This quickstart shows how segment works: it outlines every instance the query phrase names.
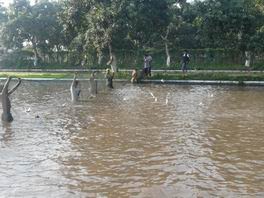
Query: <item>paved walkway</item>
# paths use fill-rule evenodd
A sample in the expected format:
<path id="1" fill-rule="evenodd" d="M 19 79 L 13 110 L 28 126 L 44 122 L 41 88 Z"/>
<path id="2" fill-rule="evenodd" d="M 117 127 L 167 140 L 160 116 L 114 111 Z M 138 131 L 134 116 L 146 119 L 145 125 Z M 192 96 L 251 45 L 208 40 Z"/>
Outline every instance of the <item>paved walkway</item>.
<path id="1" fill-rule="evenodd" d="M 102 69 L 0 69 L 0 72 L 45 72 L 49 73 L 70 72 L 86 72 L 99 71 L 101 72 L 106 70 Z M 198 72 L 213 73 L 253 73 L 260 73 L 264 72 L 263 70 L 254 70 L 250 71 L 244 70 L 188 70 L 188 72 L 195 72 L 200 73 Z M 155 70 L 155 69 L 151 71 L 154 72 L 166 72 L 170 73 L 177 72 L 181 72 L 181 70 Z M 119 69 L 119 71 L 126 72 L 130 72 L 133 70 L 131 69 Z"/>
<path id="2" fill-rule="evenodd" d="M 147 83 L 162 84 L 181 84 L 200 85 L 234 85 L 253 86 L 264 86 L 264 81 L 242 81 L 244 82 L 236 81 L 214 80 L 162 80 L 164 79 L 158 80 L 147 80 L 147 79 L 141 81 L 141 84 Z M 54 78 L 23 78 L 23 81 L 72 81 L 72 78 L 60 78 L 62 79 Z M 114 79 L 114 82 L 122 82 L 131 83 L 130 80 L 122 79 Z M 81 81 L 89 81 L 89 79 L 78 79 Z M 95 79 L 98 81 L 105 81 L 105 79 Z M 0 78 L 0 80 L 6 80 L 6 78 Z"/>

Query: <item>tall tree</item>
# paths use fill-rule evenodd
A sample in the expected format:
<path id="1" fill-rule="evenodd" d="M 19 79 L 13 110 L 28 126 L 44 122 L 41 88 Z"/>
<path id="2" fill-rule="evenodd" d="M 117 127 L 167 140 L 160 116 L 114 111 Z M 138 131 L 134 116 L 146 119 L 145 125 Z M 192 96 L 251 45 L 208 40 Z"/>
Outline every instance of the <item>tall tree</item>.
<path id="1" fill-rule="evenodd" d="M 7 15 L 7 9 L 5 7 L 4 8 L 0 2 L 0 32 L 4 31 L 3 30 L 3 26 L 7 21 L 8 20 Z M 3 48 L 2 40 L 0 40 L 0 48 Z"/>
<path id="2" fill-rule="evenodd" d="M 179 30 L 185 25 L 183 19 L 183 12 L 185 8 L 187 5 L 186 0 L 168 0 L 166 1 L 165 1 L 167 9 L 167 10 L 164 11 L 168 14 L 167 15 L 166 21 L 163 26 L 159 27 L 162 29 L 160 31 L 161 37 L 164 43 L 166 56 L 166 63 L 167 67 L 169 67 L 171 63 L 171 59 L 169 47 L 173 42 L 173 40 L 175 40 L 179 39 Z"/>
<path id="3" fill-rule="evenodd" d="M 256 11 L 254 1 L 248 0 L 207 0 L 203 2 L 203 9 L 208 11 L 203 15 L 202 19 L 202 23 L 203 39 L 205 45 L 213 48 L 218 47 L 231 48 L 238 49 L 245 53 L 245 56 L 248 62 L 247 63 L 251 62 L 252 51 L 254 51 L 254 45 L 251 44 L 256 34 L 259 25 L 258 15 Z"/>
<path id="4" fill-rule="evenodd" d="M 110 62 L 117 57 L 115 57 L 114 49 L 118 47 L 115 45 L 115 41 L 119 40 L 124 39 L 124 29 L 125 31 L 124 25 L 126 25 L 124 20 L 125 20 L 124 15 L 127 3 L 127 1 L 123 0 L 110 0 L 108 1 L 93 1 L 93 5 L 89 11 L 86 16 L 87 18 L 88 28 L 86 31 L 86 39 L 88 43 L 92 44 L 95 48 L 97 52 L 98 56 L 98 63 L 101 64 L 102 53 L 105 48 L 108 48 L 109 52 Z"/>
<path id="5" fill-rule="evenodd" d="M 59 42 L 61 38 L 63 38 L 62 30 L 62 26 L 59 25 L 57 18 L 58 8 L 55 3 L 51 3 L 47 0 L 43 0 L 36 4 L 31 6 L 29 1 L 25 0 L 16 0 L 11 5 L 9 9 L 8 16 L 9 20 L 4 26 L 2 36 L 4 43 L 8 48 L 17 49 L 22 49 L 25 44 L 29 45 L 33 48 L 35 64 L 37 64 L 40 59 L 44 61 L 45 56 L 48 52 L 53 50 L 55 46 L 59 46 Z"/>

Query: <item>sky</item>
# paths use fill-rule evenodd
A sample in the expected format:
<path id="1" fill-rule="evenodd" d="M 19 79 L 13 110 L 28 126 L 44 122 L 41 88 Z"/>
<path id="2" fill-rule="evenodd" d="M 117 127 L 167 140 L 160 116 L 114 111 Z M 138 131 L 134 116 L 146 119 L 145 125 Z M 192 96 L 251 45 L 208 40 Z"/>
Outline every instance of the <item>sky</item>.
<path id="1" fill-rule="evenodd" d="M 1 1 L 6 8 L 9 4 L 13 2 L 13 0 L 0 0 L 0 3 Z M 34 3 L 36 1 L 34 0 L 30 0 L 30 2 Z"/>

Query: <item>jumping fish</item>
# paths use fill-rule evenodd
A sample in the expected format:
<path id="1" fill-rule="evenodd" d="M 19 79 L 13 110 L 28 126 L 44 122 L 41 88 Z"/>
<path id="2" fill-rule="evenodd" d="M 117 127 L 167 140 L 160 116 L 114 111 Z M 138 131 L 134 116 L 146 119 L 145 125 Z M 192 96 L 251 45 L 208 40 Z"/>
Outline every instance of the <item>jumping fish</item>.
<path id="1" fill-rule="evenodd" d="M 157 96 L 156 98 L 152 92 L 149 92 L 152 97 L 154 98 L 155 102 L 157 102 Z"/>

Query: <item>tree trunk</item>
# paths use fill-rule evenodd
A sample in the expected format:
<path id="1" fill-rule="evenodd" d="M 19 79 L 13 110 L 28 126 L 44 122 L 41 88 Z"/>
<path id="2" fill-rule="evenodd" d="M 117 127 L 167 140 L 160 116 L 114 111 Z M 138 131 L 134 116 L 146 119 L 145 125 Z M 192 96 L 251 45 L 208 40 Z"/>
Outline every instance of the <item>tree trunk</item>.
<path id="1" fill-rule="evenodd" d="M 2 90 L 0 94 L 0 98 L 2 103 L 2 121 L 8 122 L 12 122 L 13 120 L 13 118 L 11 112 L 11 103 L 9 97 L 18 87 L 21 83 L 21 79 L 19 77 L 17 83 L 14 87 L 9 90 L 9 84 L 11 80 L 11 76 L 10 78 L 9 76 L 5 84 L 4 85 Z"/>
<path id="2" fill-rule="evenodd" d="M 113 53 L 111 44 L 107 45 L 109 46 L 109 56 L 110 58 L 107 64 L 111 66 L 112 73 L 113 72 L 117 72 L 117 62 L 115 54 Z"/>
<path id="3" fill-rule="evenodd" d="M 161 35 L 162 40 L 164 41 L 165 46 L 166 58 L 167 56 L 166 61 L 166 66 L 168 67 L 170 67 L 171 59 L 171 57 L 169 51 L 168 41 L 168 37 L 170 32 L 170 26 L 168 26 L 166 32 L 165 36 L 163 36 Z"/>
<path id="4" fill-rule="evenodd" d="M 98 64 L 98 65 L 102 65 L 102 63 L 103 55 L 101 50 L 97 50 Z"/>
<path id="5" fill-rule="evenodd" d="M 34 55 L 34 66 L 36 67 L 38 65 L 39 57 L 36 49 L 34 48 L 33 47 Z"/>
<path id="6" fill-rule="evenodd" d="M 35 40 L 37 39 L 34 38 L 30 41 L 32 42 L 32 46 L 34 55 L 34 66 L 36 67 L 38 65 L 39 61 L 39 57 L 40 57 L 37 50 L 36 41 Z"/>
<path id="7" fill-rule="evenodd" d="M 167 59 L 166 60 L 166 66 L 169 67 L 170 67 L 171 59 L 171 57 L 169 52 L 168 45 L 167 41 L 165 41 L 165 47 Z"/>
<path id="8" fill-rule="evenodd" d="M 55 57 L 56 57 L 56 62 L 62 63 L 61 62 L 59 56 L 59 51 L 60 53 L 59 47 L 60 46 L 56 45 L 56 49 L 57 49 Z"/>
<path id="9" fill-rule="evenodd" d="M 249 51 L 245 51 L 245 67 L 248 68 L 251 66 L 252 57 L 252 53 Z"/>

